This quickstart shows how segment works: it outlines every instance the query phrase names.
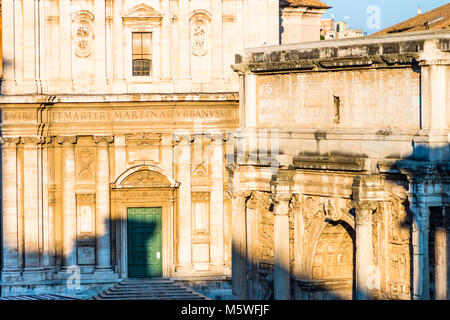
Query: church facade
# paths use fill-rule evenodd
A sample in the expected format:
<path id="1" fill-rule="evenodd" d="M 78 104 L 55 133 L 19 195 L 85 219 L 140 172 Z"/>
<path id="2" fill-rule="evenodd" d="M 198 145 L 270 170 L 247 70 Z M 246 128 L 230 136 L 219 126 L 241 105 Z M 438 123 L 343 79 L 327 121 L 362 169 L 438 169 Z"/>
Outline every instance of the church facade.
<path id="1" fill-rule="evenodd" d="M 226 154 L 233 151 L 233 132 L 239 125 L 239 78 L 231 68 L 237 53 L 243 53 L 243 48 L 319 39 L 320 18 L 327 6 L 316 0 L 312 5 L 273 0 L 194 0 L 156 0 L 16 1 L 2 1 L 2 41 L 3 75 L 1 86 L 2 195 L 2 256 L 1 283 L 2 295 L 51 292 L 88 298 L 120 279 L 158 277 L 195 280 L 227 280 L 231 275 L 232 229 L 232 201 L 229 192 Z M 302 38 L 298 38 L 298 29 L 303 27 Z"/>

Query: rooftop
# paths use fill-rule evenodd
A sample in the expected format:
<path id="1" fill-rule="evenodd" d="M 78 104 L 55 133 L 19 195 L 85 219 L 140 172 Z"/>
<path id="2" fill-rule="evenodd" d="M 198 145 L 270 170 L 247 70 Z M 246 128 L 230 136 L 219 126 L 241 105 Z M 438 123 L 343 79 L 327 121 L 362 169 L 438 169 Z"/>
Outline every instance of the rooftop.
<path id="1" fill-rule="evenodd" d="M 283 7 L 289 6 L 292 7 L 306 7 L 322 9 L 327 9 L 332 8 L 323 2 L 318 0 L 280 0 L 280 6 Z"/>
<path id="2" fill-rule="evenodd" d="M 409 32 L 429 30 L 433 30 L 450 29 L 450 3 L 442 6 L 435 9 L 422 14 L 416 16 L 410 19 L 387 28 L 376 33 L 373 35 L 384 35 L 396 33 Z"/>

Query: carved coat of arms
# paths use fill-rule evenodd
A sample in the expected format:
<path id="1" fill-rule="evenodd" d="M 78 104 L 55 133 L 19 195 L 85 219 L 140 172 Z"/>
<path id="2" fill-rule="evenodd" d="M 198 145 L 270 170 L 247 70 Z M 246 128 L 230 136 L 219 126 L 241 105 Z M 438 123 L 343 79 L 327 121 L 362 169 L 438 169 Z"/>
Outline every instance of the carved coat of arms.
<path id="1" fill-rule="evenodd" d="M 191 43 L 192 53 L 197 56 L 203 56 L 207 54 L 209 50 L 210 42 L 210 22 L 209 18 L 205 13 L 199 12 L 194 15 L 191 19 Z"/>
<path id="2" fill-rule="evenodd" d="M 73 34 L 74 48 L 74 52 L 76 56 L 81 58 L 85 58 L 89 57 L 92 51 L 93 44 L 94 38 L 93 23 L 93 19 L 91 14 L 85 12 L 81 12 L 74 17 L 73 22 Z"/>

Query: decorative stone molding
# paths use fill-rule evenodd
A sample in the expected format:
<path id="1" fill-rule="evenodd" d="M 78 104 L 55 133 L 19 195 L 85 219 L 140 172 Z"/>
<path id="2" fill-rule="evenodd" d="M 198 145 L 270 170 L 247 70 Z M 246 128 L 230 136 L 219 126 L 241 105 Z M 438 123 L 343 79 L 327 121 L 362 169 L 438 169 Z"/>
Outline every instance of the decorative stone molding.
<path id="1" fill-rule="evenodd" d="M 94 16 L 91 12 L 84 10 L 76 12 L 73 16 L 72 20 L 73 32 L 73 40 L 74 44 L 73 46 L 75 55 L 80 58 L 86 58 L 90 56 L 92 52 L 93 48 L 93 43 L 95 38 L 94 33 L 94 29 L 93 24 L 94 20 Z"/>
<path id="2" fill-rule="evenodd" d="M 3 148 L 16 148 L 20 141 L 20 138 L 18 137 L 0 137 L 0 146 L 1 144 Z"/>
<path id="3" fill-rule="evenodd" d="M 193 13 L 190 19 L 191 39 L 191 46 L 192 54 L 200 57 L 205 55 L 209 52 L 210 48 L 210 36 L 211 20 L 210 16 L 208 12 L 203 10 L 198 10 Z"/>

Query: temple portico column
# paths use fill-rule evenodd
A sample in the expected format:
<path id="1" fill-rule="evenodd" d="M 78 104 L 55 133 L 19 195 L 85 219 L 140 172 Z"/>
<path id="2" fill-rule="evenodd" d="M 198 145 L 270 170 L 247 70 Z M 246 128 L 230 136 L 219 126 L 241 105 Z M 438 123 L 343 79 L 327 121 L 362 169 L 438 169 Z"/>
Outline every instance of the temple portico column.
<path id="1" fill-rule="evenodd" d="M 62 169 L 62 202 L 63 232 L 62 250 L 63 252 L 63 269 L 64 269 L 77 264 L 76 243 L 76 207 L 75 184 L 75 145 L 77 141 L 77 138 L 73 136 L 62 136 L 57 138 L 57 142 L 61 145 Z"/>
<path id="2" fill-rule="evenodd" d="M 0 142 L 2 145 L 2 180 L 3 202 L 2 218 L 3 248 L 3 258 L 2 279 L 4 280 L 8 278 L 8 276 L 19 276 L 18 251 L 18 218 L 17 195 L 17 187 L 18 183 L 17 178 L 17 145 L 19 141 L 19 138 L 0 137 Z"/>
<path id="3" fill-rule="evenodd" d="M 429 274 L 429 257 L 428 253 L 429 239 L 429 223 L 430 211 L 428 206 L 424 205 L 420 205 L 416 206 L 412 206 L 413 216 L 412 245 L 413 249 L 413 300 L 429 300 L 429 283 L 430 279 Z"/>
<path id="4" fill-rule="evenodd" d="M 369 284 L 371 280 L 370 277 L 370 271 L 373 265 L 373 254 L 372 231 L 372 215 L 377 207 L 377 202 L 373 201 L 354 202 L 356 220 L 355 218 L 356 232 L 356 300 L 367 300 L 371 299 L 370 289 Z"/>
<path id="5" fill-rule="evenodd" d="M 277 194 L 272 197 L 274 204 L 274 296 L 275 300 L 290 300 L 290 278 L 289 239 L 289 205 L 292 195 L 290 194 Z"/>
<path id="6" fill-rule="evenodd" d="M 223 186 L 224 182 L 223 173 L 224 168 L 223 157 L 223 139 L 221 134 L 217 134 L 212 137 L 212 152 L 211 163 L 212 167 L 211 172 L 211 180 L 212 180 L 210 204 L 211 220 L 211 261 L 214 266 L 224 266 L 224 205 Z"/>
<path id="7" fill-rule="evenodd" d="M 109 152 L 109 144 L 113 142 L 114 138 L 111 136 L 95 136 L 94 140 L 96 147 L 96 197 L 95 201 L 96 205 L 95 219 L 96 241 L 96 271 L 111 271 L 110 227 L 111 223 L 110 208 L 110 175 Z"/>
<path id="8" fill-rule="evenodd" d="M 250 194 L 247 192 L 231 192 L 230 190 L 229 195 L 232 201 L 232 291 L 233 299 L 238 300 L 244 300 L 248 298 L 247 285 L 247 252 L 246 229 L 246 202 L 247 198 Z"/>

